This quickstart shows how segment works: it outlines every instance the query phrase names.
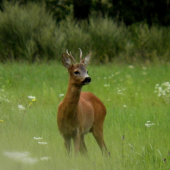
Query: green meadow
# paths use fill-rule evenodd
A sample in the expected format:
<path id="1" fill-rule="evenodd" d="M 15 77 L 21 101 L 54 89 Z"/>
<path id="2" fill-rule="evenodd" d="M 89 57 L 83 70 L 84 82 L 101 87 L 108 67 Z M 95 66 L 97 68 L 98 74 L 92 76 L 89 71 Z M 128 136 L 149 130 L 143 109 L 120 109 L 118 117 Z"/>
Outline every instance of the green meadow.
<path id="1" fill-rule="evenodd" d="M 83 156 L 78 154 L 75 158 L 72 146 L 72 154 L 67 157 L 64 145 L 63 140 L 57 128 L 56 121 L 56 116 L 58 104 L 62 100 L 67 89 L 68 79 L 68 74 L 66 69 L 62 66 L 61 62 L 39 63 L 30 64 L 22 63 L 12 63 L 0 64 L 0 169 L 5 170 L 51 170 L 55 169 L 62 170 L 134 170 L 142 170 L 146 169 L 151 170 L 159 169 L 166 170 L 170 169 L 170 107 L 169 103 L 170 87 L 169 83 L 164 83 L 170 81 L 170 64 L 150 64 L 146 65 L 140 64 L 131 65 L 116 63 L 101 65 L 96 65 L 92 64 L 87 67 L 92 81 L 89 85 L 83 87 L 83 91 L 88 91 L 92 92 L 102 100 L 107 109 L 107 114 L 104 125 L 104 136 L 107 147 L 111 156 L 102 156 L 101 152 L 94 138 L 90 133 L 85 136 L 85 141 L 88 151 L 88 156 Z"/>

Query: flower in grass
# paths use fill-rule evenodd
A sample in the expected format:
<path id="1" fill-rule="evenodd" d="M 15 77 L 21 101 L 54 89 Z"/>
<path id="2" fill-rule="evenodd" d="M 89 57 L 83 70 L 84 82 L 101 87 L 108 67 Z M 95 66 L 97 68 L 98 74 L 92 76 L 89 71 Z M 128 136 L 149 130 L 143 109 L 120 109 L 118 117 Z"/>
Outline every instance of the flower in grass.
<path id="1" fill-rule="evenodd" d="M 38 144 L 45 145 L 49 143 L 46 142 L 38 142 Z"/>
<path id="2" fill-rule="evenodd" d="M 21 110 L 25 110 L 25 107 L 21 105 L 18 105 L 18 108 Z"/>
<path id="3" fill-rule="evenodd" d="M 148 122 L 144 125 L 147 127 L 150 127 L 156 124 L 152 123 L 150 122 L 152 121 L 146 121 Z"/>
<path id="4" fill-rule="evenodd" d="M 34 96 L 29 96 L 27 97 L 33 101 L 31 102 L 35 102 L 36 101 L 36 97 Z"/>
<path id="5" fill-rule="evenodd" d="M 123 94 L 121 90 L 119 88 L 117 93 L 120 95 L 122 95 Z"/>
<path id="6" fill-rule="evenodd" d="M 30 153 L 28 152 L 4 152 L 4 155 L 7 156 L 7 157 L 19 162 L 27 164 L 34 164 L 39 161 L 35 158 L 30 157 Z"/>
<path id="7" fill-rule="evenodd" d="M 42 140 L 44 138 L 40 137 L 33 137 L 34 140 Z"/>
<path id="8" fill-rule="evenodd" d="M 59 94 L 59 97 L 63 97 L 65 95 L 63 94 Z"/>
<path id="9" fill-rule="evenodd" d="M 28 96 L 29 99 L 35 99 L 35 96 Z"/>
<path id="10" fill-rule="evenodd" d="M 123 107 L 128 107 L 125 105 L 123 105 Z"/>
<path id="11" fill-rule="evenodd" d="M 162 97 L 165 102 L 169 104 L 170 102 L 170 83 L 168 82 L 163 82 L 165 83 L 160 84 L 162 85 L 156 84 L 154 93 L 157 93 L 158 95 L 158 97 Z"/>
<path id="12" fill-rule="evenodd" d="M 127 66 L 132 69 L 135 67 L 132 65 Z"/>
<path id="13" fill-rule="evenodd" d="M 0 120 L 1 123 L 5 121 L 4 120 Z"/>
<path id="14" fill-rule="evenodd" d="M 46 161 L 50 159 L 50 157 L 41 157 L 40 160 L 42 161 Z"/>
<path id="15" fill-rule="evenodd" d="M 111 85 L 109 84 L 104 84 L 105 87 L 109 87 Z"/>

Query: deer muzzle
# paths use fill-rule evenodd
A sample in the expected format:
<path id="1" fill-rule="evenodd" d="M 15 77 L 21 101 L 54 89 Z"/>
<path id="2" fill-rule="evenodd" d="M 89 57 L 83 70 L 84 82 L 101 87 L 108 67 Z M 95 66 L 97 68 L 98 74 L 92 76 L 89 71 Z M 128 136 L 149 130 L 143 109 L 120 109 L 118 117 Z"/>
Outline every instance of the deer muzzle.
<path id="1" fill-rule="evenodd" d="M 91 82 L 91 78 L 90 77 L 86 77 L 83 82 L 84 85 L 85 83 L 85 85 L 90 83 Z"/>

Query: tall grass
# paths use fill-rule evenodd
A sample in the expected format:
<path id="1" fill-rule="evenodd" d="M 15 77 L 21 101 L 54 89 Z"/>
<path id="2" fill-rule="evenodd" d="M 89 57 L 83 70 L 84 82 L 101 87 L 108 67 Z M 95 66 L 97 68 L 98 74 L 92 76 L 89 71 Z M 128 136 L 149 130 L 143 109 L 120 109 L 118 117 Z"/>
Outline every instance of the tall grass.
<path id="1" fill-rule="evenodd" d="M 68 78 L 68 74 L 64 67 L 59 63 L 52 63 L 46 64 L 34 64 L 30 65 L 22 63 L 4 64 L 0 65 L 0 154 L 0 159 L 1 169 L 7 170 L 12 169 L 16 170 L 21 169 L 59 169 L 63 170 L 68 169 L 82 170 L 87 169 L 94 169 L 98 170 L 102 169 L 124 169 L 129 170 L 142 169 L 160 169 L 164 170 L 170 168 L 169 158 L 170 144 L 170 139 L 169 135 L 170 127 L 169 103 L 166 102 L 164 97 L 158 97 L 159 93 L 154 93 L 156 84 L 160 84 L 169 81 L 169 65 L 132 66 L 115 64 L 97 66 L 93 65 L 89 66 L 88 70 L 92 80 L 91 84 L 83 87 L 83 91 L 91 91 L 103 101 L 107 109 L 107 114 L 104 126 L 104 135 L 107 146 L 110 153 L 110 157 L 103 157 L 100 150 L 91 134 L 86 135 L 85 140 L 88 151 L 88 157 L 79 155 L 75 158 L 73 152 L 69 158 L 66 154 L 62 137 L 59 133 L 56 123 L 56 117 L 57 107 L 59 103 L 63 98 L 62 94 L 66 93 Z M 35 96 L 36 101 L 29 98 L 27 96 Z M 43 138 L 38 140 L 38 137 Z"/>

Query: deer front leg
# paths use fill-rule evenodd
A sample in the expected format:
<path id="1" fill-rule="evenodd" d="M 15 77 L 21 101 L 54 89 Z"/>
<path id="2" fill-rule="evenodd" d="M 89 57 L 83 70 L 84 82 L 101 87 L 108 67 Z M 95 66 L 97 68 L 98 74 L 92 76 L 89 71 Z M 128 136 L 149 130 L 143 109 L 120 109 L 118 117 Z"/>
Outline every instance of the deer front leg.
<path id="1" fill-rule="evenodd" d="M 75 154 L 77 154 L 80 148 L 80 140 L 81 140 L 79 132 L 77 132 L 75 136 L 73 138 L 74 146 Z"/>
<path id="2" fill-rule="evenodd" d="M 71 142 L 71 138 L 66 136 L 62 136 L 64 137 L 64 141 L 66 141 L 64 143 L 68 154 L 70 154 Z"/>

